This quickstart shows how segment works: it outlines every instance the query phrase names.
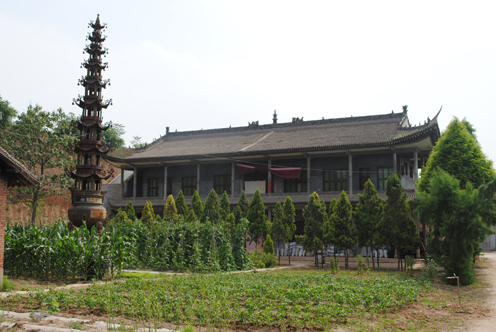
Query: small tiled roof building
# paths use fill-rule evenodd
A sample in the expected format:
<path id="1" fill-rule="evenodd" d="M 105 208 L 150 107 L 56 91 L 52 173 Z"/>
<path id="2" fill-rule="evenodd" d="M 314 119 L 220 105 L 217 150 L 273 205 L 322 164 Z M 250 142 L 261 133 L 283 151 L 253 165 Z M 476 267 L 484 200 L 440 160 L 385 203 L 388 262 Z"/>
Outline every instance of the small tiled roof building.
<path id="1" fill-rule="evenodd" d="M 0 146 L 0 281 L 3 281 L 3 271 L 4 253 L 5 235 L 6 219 L 7 193 L 8 187 L 19 186 L 32 186 L 37 183 L 37 179 L 35 175 L 30 172 L 27 168 L 9 154 L 2 148 Z M 0 289 L 4 283 L 0 282 Z"/>

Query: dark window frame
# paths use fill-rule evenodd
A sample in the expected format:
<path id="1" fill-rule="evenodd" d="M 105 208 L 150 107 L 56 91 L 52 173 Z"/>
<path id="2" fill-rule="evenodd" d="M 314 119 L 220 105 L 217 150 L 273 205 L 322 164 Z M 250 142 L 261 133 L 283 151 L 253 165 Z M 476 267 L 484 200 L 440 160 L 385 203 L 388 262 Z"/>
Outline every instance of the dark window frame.
<path id="1" fill-rule="evenodd" d="M 195 176 L 190 176 L 186 177 L 182 177 L 181 184 L 182 190 L 184 195 L 187 196 L 192 196 L 197 187 L 197 177 Z"/>
<path id="2" fill-rule="evenodd" d="M 149 178 L 148 181 L 148 197 L 158 197 L 159 195 L 159 178 Z M 153 183 L 153 187 L 152 185 Z"/>
<path id="3" fill-rule="evenodd" d="M 342 190 L 347 191 L 348 181 L 348 171 L 340 169 L 338 170 L 325 170 L 323 173 L 323 191 L 327 192 L 328 191 L 337 191 L 341 192 Z"/>
<path id="4" fill-rule="evenodd" d="M 370 180 L 370 168 L 359 168 L 359 190 L 364 190 L 365 183 L 366 183 L 369 178 Z"/>
<path id="5" fill-rule="evenodd" d="M 225 192 L 226 190 L 227 194 L 231 194 L 231 174 L 226 174 L 222 175 L 215 175 L 214 178 L 214 189 L 218 195 L 223 194 L 224 190 Z"/>
<path id="6" fill-rule="evenodd" d="M 301 170 L 299 178 L 285 178 L 284 181 L 284 191 L 285 193 L 294 192 L 307 192 L 307 171 Z"/>
<path id="7" fill-rule="evenodd" d="M 393 168 L 391 167 L 384 167 L 382 168 L 377 168 L 377 190 L 386 190 L 386 183 L 389 176 L 393 174 Z"/>

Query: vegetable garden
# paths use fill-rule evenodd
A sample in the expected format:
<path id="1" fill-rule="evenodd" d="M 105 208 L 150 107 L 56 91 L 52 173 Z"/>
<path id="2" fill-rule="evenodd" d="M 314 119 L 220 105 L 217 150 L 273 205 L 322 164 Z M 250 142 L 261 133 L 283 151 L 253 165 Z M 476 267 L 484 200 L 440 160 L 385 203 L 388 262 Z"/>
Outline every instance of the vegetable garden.
<path id="1" fill-rule="evenodd" d="M 115 320 L 126 318 L 154 325 L 167 322 L 177 324 L 192 324 L 197 326 L 221 328 L 232 328 L 238 326 L 277 327 L 281 329 L 327 329 L 338 323 L 343 323 L 352 318 L 361 317 L 368 313 L 376 313 L 398 307 L 416 300 L 422 290 L 429 287 L 429 283 L 422 279 L 400 279 L 395 277 L 369 278 L 345 276 L 337 276 L 327 273 L 300 270 L 287 272 L 228 274 L 224 273 L 183 275 L 149 280 L 141 278 L 131 278 L 121 282 L 110 283 L 98 286 L 94 285 L 82 290 L 52 290 L 47 293 L 41 292 L 30 292 L 27 298 L 12 295 L 0 301 L 4 310 L 18 310 L 20 301 L 25 310 L 58 310 L 62 312 L 85 314 L 91 313 L 109 317 Z"/>

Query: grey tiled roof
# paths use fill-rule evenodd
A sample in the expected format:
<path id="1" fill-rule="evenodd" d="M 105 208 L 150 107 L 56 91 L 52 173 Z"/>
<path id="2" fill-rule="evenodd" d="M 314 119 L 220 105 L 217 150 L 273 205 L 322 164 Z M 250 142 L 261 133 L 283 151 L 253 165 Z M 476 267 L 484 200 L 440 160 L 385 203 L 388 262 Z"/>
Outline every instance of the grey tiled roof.
<path id="1" fill-rule="evenodd" d="M 192 158 L 201 158 L 207 156 L 235 156 L 303 151 L 311 151 L 334 150 L 393 145 L 434 136 L 436 140 L 440 133 L 436 118 L 422 126 L 414 127 L 409 127 L 407 112 L 380 115 L 311 121 L 287 123 L 231 128 L 169 133 L 144 148 L 137 149 L 134 154 L 126 158 L 106 157 L 109 161 L 118 161 L 123 162 L 165 160 Z"/>
<path id="2" fill-rule="evenodd" d="M 0 161 L 2 161 L 6 164 L 7 168 L 14 171 L 13 176 L 16 180 L 20 180 L 22 182 L 26 185 L 33 185 L 38 182 L 37 177 L 32 173 L 21 163 L 13 157 L 2 148 L 0 146 Z"/>

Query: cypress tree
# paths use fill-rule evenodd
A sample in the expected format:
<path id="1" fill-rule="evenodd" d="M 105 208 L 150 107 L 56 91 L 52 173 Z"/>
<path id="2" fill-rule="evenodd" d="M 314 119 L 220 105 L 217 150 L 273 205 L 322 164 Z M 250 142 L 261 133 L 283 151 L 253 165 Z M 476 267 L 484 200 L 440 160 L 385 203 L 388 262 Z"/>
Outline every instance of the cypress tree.
<path id="1" fill-rule="evenodd" d="M 219 212 L 219 217 L 222 222 L 224 222 L 226 221 L 229 214 L 231 213 L 230 208 L 230 203 L 227 192 L 225 190 L 220 201 Z"/>
<path id="2" fill-rule="evenodd" d="M 166 203 L 164 207 L 164 212 L 163 219 L 171 223 L 176 224 L 178 223 L 178 213 L 173 196 L 169 195 L 167 199 Z"/>
<path id="3" fill-rule="evenodd" d="M 354 212 L 353 217 L 357 239 L 360 247 L 365 245 L 367 252 L 368 257 L 369 247 L 373 246 L 377 241 L 376 237 L 378 229 L 382 223 L 383 213 L 381 201 L 373 184 L 369 178 L 365 184 L 365 185 L 363 194 L 359 194 L 359 201 Z M 372 250 L 372 260 L 373 268 L 375 271 L 375 263 Z"/>
<path id="4" fill-rule="evenodd" d="M 265 237 L 269 231 L 268 226 L 267 217 L 265 213 L 265 207 L 262 200 L 259 190 L 256 191 L 249 205 L 247 214 L 246 218 L 247 218 L 249 222 L 248 229 L 248 233 L 250 237 L 250 243 L 255 242 L 257 246 L 259 242 L 260 238 Z"/>
<path id="5" fill-rule="evenodd" d="M 177 213 L 180 215 L 183 215 L 184 218 L 189 212 L 189 209 L 185 201 L 185 197 L 182 190 L 180 190 L 175 201 L 175 205 L 177 209 Z"/>
<path id="6" fill-rule="evenodd" d="M 274 244 L 270 236 L 270 234 L 267 234 L 267 237 L 263 244 L 263 253 L 275 254 L 274 253 Z"/>
<path id="7" fill-rule="evenodd" d="M 152 203 L 149 201 L 147 201 L 144 206 L 142 213 L 142 216 L 141 221 L 149 227 L 151 227 L 152 222 L 155 220 L 155 214 L 154 212 Z"/>
<path id="8" fill-rule="evenodd" d="M 422 171 L 422 176 L 419 180 L 418 187 L 419 191 L 429 191 L 429 182 L 437 168 L 444 170 L 459 180 L 462 190 L 469 181 L 477 188 L 482 184 L 487 183 L 496 178 L 496 174 L 493 168 L 493 164 L 491 160 L 487 159 L 475 137 L 474 128 L 465 120 L 461 121 L 455 117 L 451 122 L 434 147 L 425 166 Z"/>
<path id="9" fill-rule="evenodd" d="M 415 222 L 412 216 L 411 209 L 406 198 L 406 194 L 403 189 L 401 182 L 398 176 L 394 172 L 388 179 L 386 183 L 386 193 L 387 197 L 384 216 L 386 229 L 386 237 L 389 243 L 393 245 L 398 251 L 398 268 L 400 271 L 400 262 L 402 266 L 403 247 L 407 250 L 413 250 L 419 243 L 419 239 L 416 228 Z"/>
<path id="10" fill-rule="evenodd" d="M 331 218 L 333 231 L 334 233 L 333 237 L 334 241 L 334 245 L 341 249 L 345 249 L 345 266 L 346 270 L 349 266 L 348 261 L 348 249 L 351 249 L 356 242 L 354 235 L 352 219 L 352 206 L 345 191 L 341 191 L 340 198 L 334 208 L 334 211 Z"/>
<path id="11" fill-rule="evenodd" d="M 184 218 L 185 222 L 190 223 L 194 223 L 198 220 L 197 217 L 194 212 L 193 209 L 189 209 L 185 217 Z"/>
<path id="12" fill-rule="evenodd" d="M 290 241 L 294 238 L 294 234 L 296 230 L 295 217 L 295 209 L 290 196 L 287 196 L 283 205 L 283 212 L 282 217 L 283 225 L 284 223 L 287 227 L 288 231 L 287 238 L 282 242 L 286 243 Z M 291 264 L 291 258 L 290 254 L 288 257 L 289 263 L 290 266 Z"/>
<path id="13" fill-rule="evenodd" d="M 325 204 L 324 205 L 315 191 L 310 196 L 307 204 L 303 210 L 303 216 L 305 220 L 304 231 L 304 235 L 297 237 L 297 241 L 302 244 L 303 248 L 309 251 L 313 251 L 316 265 L 317 267 L 317 255 L 318 251 L 323 249 L 324 245 L 324 239 L 326 224 L 328 221 Z"/>
<path id="14" fill-rule="evenodd" d="M 277 245 L 278 250 L 277 250 L 279 261 L 280 265 L 280 251 L 279 244 L 285 242 L 288 234 L 289 234 L 289 230 L 287 225 L 283 223 L 283 209 L 282 204 L 278 201 L 275 207 L 272 211 L 272 225 L 270 231 L 271 236 L 274 240 Z"/>
<path id="15" fill-rule="evenodd" d="M 202 215 L 201 216 L 200 222 L 204 223 L 207 221 L 207 217 L 208 217 L 210 221 L 214 224 L 218 223 L 220 219 L 219 212 L 220 209 L 218 196 L 214 189 L 212 188 L 205 202 L 205 204 Z"/>
<path id="16" fill-rule="evenodd" d="M 132 201 L 130 200 L 127 204 L 125 208 L 125 213 L 126 211 L 127 216 L 130 220 L 134 221 L 136 220 L 136 216 L 134 207 Z"/>
<path id="17" fill-rule="evenodd" d="M 237 205 L 240 209 L 241 211 L 241 215 L 242 217 L 246 217 L 248 212 L 249 205 L 250 203 L 247 198 L 246 195 L 245 191 L 243 190 L 241 194 L 240 198 Z"/>
<path id="18" fill-rule="evenodd" d="M 333 198 L 330 203 L 328 211 L 328 216 L 329 224 L 328 222 L 327 227 L 325 230 L 325 243 L 332 243 L 334 248 L 334 255 L 333 255 L 335 266 L 337 266 L 337 255 L 339 251 L 339 247 L 336 243 L 335 238 L 335 231 L 334 220 L 332 216 L 335 211 L 337 203 L 337 199 Z"/>
<path id="19" fill-rule="evenodd" d="M 191 208 L 194 212 L 197 218 L 202 216 L 203 210 L 203 203 L 196 189 L 192 197 L 191 204 Z"/>

